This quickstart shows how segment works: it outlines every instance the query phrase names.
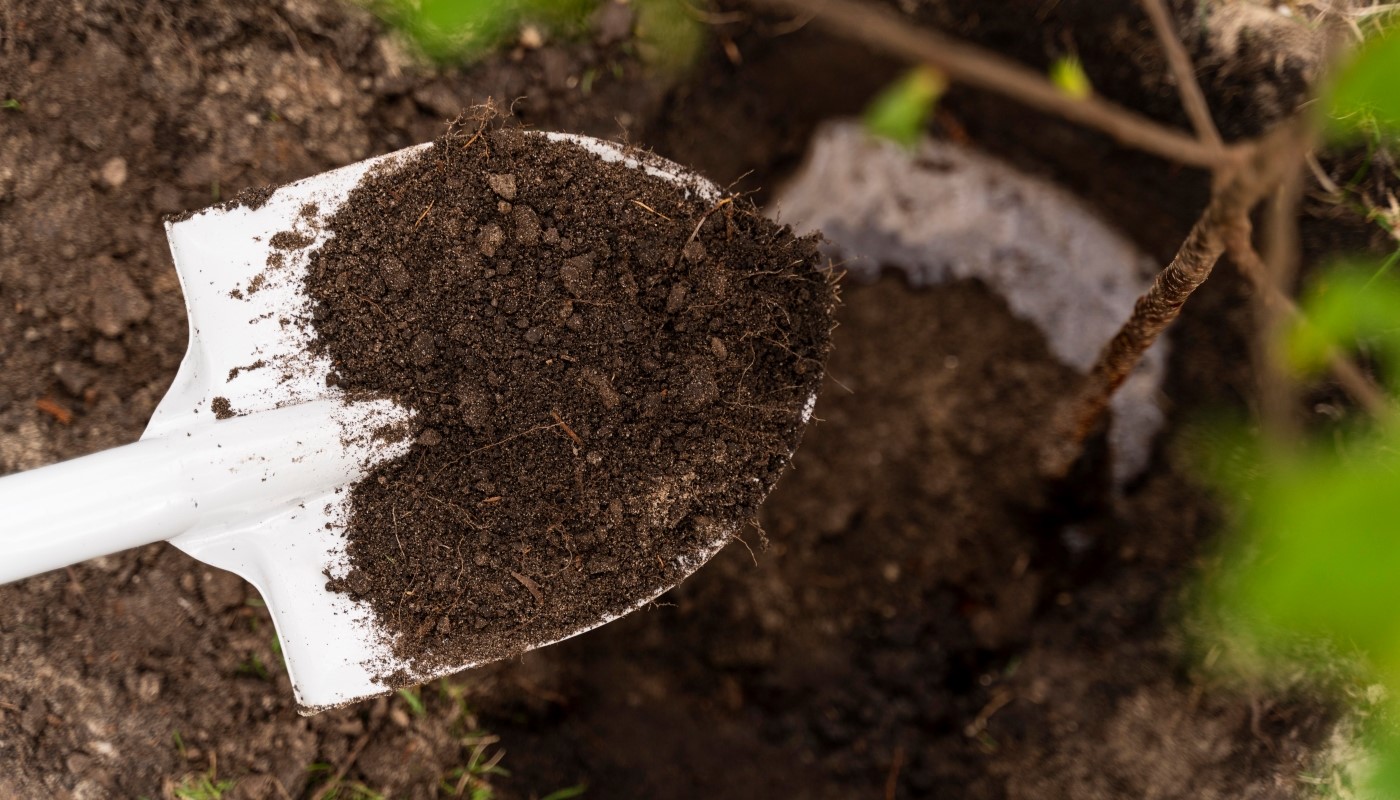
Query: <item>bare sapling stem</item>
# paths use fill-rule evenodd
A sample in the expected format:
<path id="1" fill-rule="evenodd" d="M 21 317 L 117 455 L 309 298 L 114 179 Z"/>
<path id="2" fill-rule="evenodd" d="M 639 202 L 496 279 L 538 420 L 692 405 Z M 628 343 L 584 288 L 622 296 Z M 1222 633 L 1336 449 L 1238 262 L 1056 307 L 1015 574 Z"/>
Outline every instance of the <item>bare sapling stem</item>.
<path id="1" fill-rule="evenodd" d="M 1286 164 L 1298 164 L 1306 139 L 1306 125 L 1294 118 L 1260 140 L 1245 146 L 1246 157 L 1235 167 L 1218 170 L 1210 202 L 1167 267 L 1160 272 L 1146 294 L 1139 298 L 1129 319 L 1104 349 L 1077 392 L 1059 407 L 1049 429 L 1050 437 L 1040 452 L 1042 472 L 1049 478 L 1061 478 L 1068 474 L 1081 453 L 1084 441 L 1099 423 L 1113 395 L 1167 326 L 1176 319 L 1189 296 L 1208 278 L 1232 235 L 1249 237 L 1248 213 L 1280 181 Z"/>

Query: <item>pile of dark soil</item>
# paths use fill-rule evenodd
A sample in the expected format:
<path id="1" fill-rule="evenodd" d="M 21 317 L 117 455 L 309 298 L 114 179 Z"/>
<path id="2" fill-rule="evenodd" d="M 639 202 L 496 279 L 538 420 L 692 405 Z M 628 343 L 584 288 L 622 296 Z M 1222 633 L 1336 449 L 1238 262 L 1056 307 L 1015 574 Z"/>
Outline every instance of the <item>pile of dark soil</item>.
<path id="1" fill-rule="evenodd" d="M 353 485 L 347 535 L 351 570 L 329 586 L 365 600 L 396 635 L 395 650 L 421 667 L 481 663 L 564 637 L 633 609 L 681 580 L 754 517 L 797 446 L 819 386 L 830 334 L 836 289 L 811 237 L 799 239 L 761 215 L 749 200 L 698 196 L 695 189 L 592 154 L 578 145 L 483 122 L 451 131 L 406 164 L 370 174 L 326 223 L 335 236 L 312 255 L 308 285 L 318 346 L 334 360 L 333 381 L 352 394 L 388 395 L 415 411 L 418 431 L 410 451 Z"/>

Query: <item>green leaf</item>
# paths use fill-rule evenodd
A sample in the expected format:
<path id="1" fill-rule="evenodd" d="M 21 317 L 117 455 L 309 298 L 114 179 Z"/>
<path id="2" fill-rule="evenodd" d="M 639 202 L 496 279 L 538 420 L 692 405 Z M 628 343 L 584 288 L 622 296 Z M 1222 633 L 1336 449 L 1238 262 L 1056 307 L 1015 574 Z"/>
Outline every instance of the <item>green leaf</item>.
<path id="1" fill-rule="evenodd" d="M 636 11 L 635 33 L 639 54 L 648 63 L 668 71 L 678 71 L 694 62 L 698 56 L 704 40 L 704 28 L 693 16 L 686 0 L 632 0 Z"/>
<path id="2" fill-rule="evenodd" d="M 1064 93 L 1075 99 L 1085 99 L 1093 94 L 1092 85 L 1078 58 L 1073 56 L 1066 56 L 1058 59 L 1051 65 L 1049 73 L 1050 80 Z"/>
<path id="3" fill-rule="evenodd" d="M 563 788 L 555 791 L 541 798 L 541 800 L 569 800 L 581 796 L 587 791 L 587 784 L 579 784 L 574 786 Z"/>
<path id="4" fill-rule="evenodd" d="M 397 693 L 407 704 L 414 715 L 421 717 L 426 714 L 426 709 L 422 700 L 416 687 L 414 688 L 405 688 L 399 689 Z"/>
<path id="5" fill-rule="evenodd" d="M 1333 352 L 1348 352 L 1363 344 L 1368 345 L 1384 362 L 1392 383 L 1400 389 L 1400 283 L 1386 277 L 1385 270 L 1372 265 L 1353 264 L 1334 269 L 1313 284 L 1301 302 L 1302 313 L 1287 335 L 1284 352 L 1290 366 L 1301 374 L 1315 374 L 1325 368 Z"/>
<path id="6" fill-rule="evenodd" d="M 493 48 L 512 39 L 523 23 L 534 22 L 548 28 L 568 31 L 583 28 L 589 13 L 596 7 L 598 0 L 366 0 L 367 4 L 376 14 L 409 37 L 425 55 L 440 61 L 471 60 L 483 56 Z"/>
<path id="7" fill-rule="evenodd" d="M 874 135 L 889 139 L 907 147 L 912 146 L 918 139 L 932 113 L 938 99 L 946 89 L 947 84 L 944 75 L 931 67 L 926 66 L 913 69 L 878 95 L 869 106 L 864 116 L 864 123 L 867 130 Z"/>
<path id="8" fill-rule="evenodd" d="M 1345 137 L 1359 133 L 1371 133 L 1375 135 L 1400 135 L 1400 85 L 1396 82 L 1400 73 L 1400 26 L 1392 24 L 1386 26 L 1381 32 L 1361 44 L 1337 74 L 1331 86 L 1325 106 L 1328 110 L 1330 132 L 1337 137 Z"/>
<path id="9" fill-rule="evenodd" d="M 18 99 L 10 98 L 0 102 L 0 108 L 7 110 L 18 111 L 22 111 L 22 104 Z"/>
<path id="10" fill-rule="evenodd" d="M 1400 491 L 1396 491 L 1400 454 L 1376 445 L 1349 451 L 1345 460 L 1329 447 L 1302 456 L 1276 459 L 1256 486 L 1247 520 L 1248 548 L 1237 562 L 1236 581 L 1222 597 L 1227 608 L 1243 623 L 1249 636 L 1267 648 L 1300 637 L 1326 640 L 1338 649 L 1368 656 L 1372 664 L 1384 671 L 1400 666 L 1400 539 Z"/>

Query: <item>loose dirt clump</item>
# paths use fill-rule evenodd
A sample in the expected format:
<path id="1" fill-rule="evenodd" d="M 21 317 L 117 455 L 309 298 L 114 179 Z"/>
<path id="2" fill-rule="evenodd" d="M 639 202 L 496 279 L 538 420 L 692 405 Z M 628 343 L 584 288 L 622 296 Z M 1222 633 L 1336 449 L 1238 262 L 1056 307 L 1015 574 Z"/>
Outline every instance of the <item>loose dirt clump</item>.
<path id="1" fill-rule="evenodd" d="M 318 344 L 336 363 L 332 380 L 348 392 L 391 396 L 416 412 L 416 442 L 405 456 L 376 470 L 352 488 L 347 535 L 351 570 L 328 585 L 367 602 L 396 638 L 396 652 L 423 667 L 483 662 L 560 638 L 626 612 L 677 582 L 751 519 L 791 456 L 812 407 L 829 342 L 836 291 L 811 238 L 798 239 L 739 199 L 714 197 L 599 157 L 578 146 L 503 127 L 453 130 L 405 165 L 370 175 L 326 223 L 335 236 L 312 256 L 308 283 Z"/>

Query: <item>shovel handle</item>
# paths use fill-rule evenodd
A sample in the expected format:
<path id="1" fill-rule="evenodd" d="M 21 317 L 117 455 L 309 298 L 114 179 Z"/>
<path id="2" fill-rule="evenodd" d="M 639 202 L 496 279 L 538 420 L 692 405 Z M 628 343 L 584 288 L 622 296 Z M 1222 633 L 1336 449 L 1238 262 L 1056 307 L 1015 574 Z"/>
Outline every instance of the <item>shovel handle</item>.
<path id="1" fill-rule="evenodd" d="M 394 444 L 379 441 L 373 432 L 385 424 L 407 420 L 407 413 L 386 399 L 354 404 L 323 399 L 169 431 L 129 445 L 0 479 L 0 584 L 95 557 L 189 533 L 257 520 L 358 479 L 375 463 L 407 450 L 407 441 Z"/>
<path id="2" fill-rule="evenodd" d="M 99 556 L 169 538 L 189 529 L 198 518 L 197 502 L 187 494 L 181 496 L 180 460 L 164 437 L 139 442 L 0 479 L 0 579 L 1 584 Z"/>

